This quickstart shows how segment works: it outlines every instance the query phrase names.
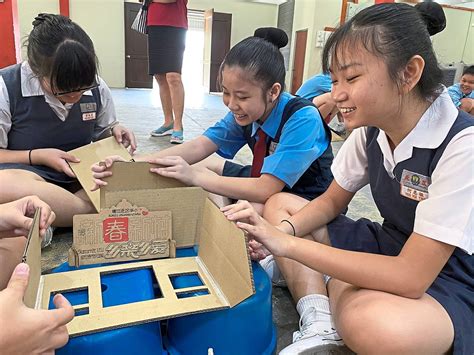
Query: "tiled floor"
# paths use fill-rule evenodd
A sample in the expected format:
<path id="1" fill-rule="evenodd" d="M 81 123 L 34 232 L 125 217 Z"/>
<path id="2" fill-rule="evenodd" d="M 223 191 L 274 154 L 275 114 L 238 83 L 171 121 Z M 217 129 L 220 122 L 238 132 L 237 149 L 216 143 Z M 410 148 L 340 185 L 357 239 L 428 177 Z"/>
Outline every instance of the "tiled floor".
<path id="1" fill-rule="evenodd" d="M 169 137 L 153 138 L 148 134 L 151 130 L 161 125 L 163 118 L 159 96 L 157 90 L 135 89 L 112 89 L 117 115 L 122 124 L 134 131 L 138 141 L 138 153 L 144 153 L 163 149 L 169 147 Z M 198 136 L 208 127 L 212 125 L 227 112 L 220 95 L 209 95 L 198 92 L 186 92 L 186 105 L 184 117 L 184 128 L 185 140 L 189 140 Z M 273 317 L 278 330 L 277 351 L 291 343 L 292 333 L 298 326 L 298 317 L 292 300 L 287 289 L 273 287 Z M 43 271 L 48 271 L 67 260 L 67 251 L 71 243 L 71 230 L 57 230 L 54 240 L 52 245 L 43 250 Z M 362 216 L 375 220 L 381 220 L 375 208 L 369 189 L 365 186 L 355 197 L 349 207 L 348 215 L 353 218 L 358 218 Z M 243 148 L 236 157 L 236 161 L 247 163 L 251 161 L 251 155 L 248 148 Z M 333 148 L 336 154 L 343 142 L 333 142 Z"/>

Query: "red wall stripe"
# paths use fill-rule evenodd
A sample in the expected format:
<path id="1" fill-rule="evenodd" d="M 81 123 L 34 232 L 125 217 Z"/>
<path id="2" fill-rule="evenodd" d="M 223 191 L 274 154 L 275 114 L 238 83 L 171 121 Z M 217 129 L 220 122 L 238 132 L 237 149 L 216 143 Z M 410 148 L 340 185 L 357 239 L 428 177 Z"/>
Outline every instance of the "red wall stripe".
<path id="1" fill-rule="evenodd" d="M 1 40 L 0 61 L 0 68 L 2 68 L 16 63 L 20 61 L 20 40 L 18 22 L 17 0 L 5 0 L 4 2 L 0 2 L 0 36 Z"/>
<path id="2" fill-rule="evenodd" d="M 60 14 L 64 16 L 69 17 L 70 15 L 70 11 L 69 0 L 59 0 L 59 2 Z"/>

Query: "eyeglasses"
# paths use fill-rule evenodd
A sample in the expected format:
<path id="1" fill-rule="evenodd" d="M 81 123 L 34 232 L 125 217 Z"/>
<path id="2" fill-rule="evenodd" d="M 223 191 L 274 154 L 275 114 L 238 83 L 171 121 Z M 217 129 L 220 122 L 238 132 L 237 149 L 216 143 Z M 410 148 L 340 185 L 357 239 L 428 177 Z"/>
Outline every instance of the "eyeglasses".
<path id="1" fill-rule="evenodd" d="M 96 83 L 88 87 L 63 92 L 55 93 L 53 90 L 52 94 L 56 97 L 58 97 L 74 93 L 77 94 L 83 95 L 85 92 L 96 88 L 99 87 L 99 83 L 96 82 Z"/>

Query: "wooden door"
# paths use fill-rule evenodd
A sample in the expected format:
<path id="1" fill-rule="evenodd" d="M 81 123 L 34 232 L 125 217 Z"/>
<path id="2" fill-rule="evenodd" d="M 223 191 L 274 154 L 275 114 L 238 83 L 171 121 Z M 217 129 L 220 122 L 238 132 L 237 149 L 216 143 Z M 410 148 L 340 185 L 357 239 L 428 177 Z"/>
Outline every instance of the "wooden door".
<path id="1" fill-rule="evenodd" d="M 225 56 L 230 49 L 230 43 L 232 15 L 230 14 L 214 12 L 212 8 L 211 10 L 206 10 L 204 14 L 205 22 L 204 58 L 203 62 L 204 64 L 203 73 L 204 87 L 210 92 L 216 92 L 220 91 L 217 84 L 218 75 L 220 66 Z"/>
<path id="2" fill-rule="evenodd" d="M 293 65 L 292 76 L 291 93 L 295 94 L 296 92 L 302 84 L 303 74 L 304 71 L 305 55 L 307 39 L 307 30 L 296 31 L 296 36 L 295 51 Z"/>
<path id="3" fill-rule="evenodd" d="M 153 88 L 153 76 L 148 75 L 148 59 L 147 36 L 139 33 L 131 29 L 131 25 L 141 6 L 142 5 L 138 3 L 124 2 L 125 10 L 125 82 L 126 87 L 133 88 Z"/>

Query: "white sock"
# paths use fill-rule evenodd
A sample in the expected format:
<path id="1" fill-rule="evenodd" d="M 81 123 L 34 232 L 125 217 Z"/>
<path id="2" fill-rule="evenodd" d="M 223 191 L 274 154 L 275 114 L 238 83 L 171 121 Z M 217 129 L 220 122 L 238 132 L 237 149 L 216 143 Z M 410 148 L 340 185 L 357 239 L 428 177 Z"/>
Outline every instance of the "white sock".
<path id="1" fill-rule="evenodd" d="M 297 303 L 296 308 L 301 317 L 305 311 L 305 310 L 311 307 L 314 307 L 316 311 L 316 316 L 317 320 L 326 321 L 331 321 L 331 314 L 329 302 L 329 298 L 327 296 L 319 294 L 311 294 L 301 298 Z"/>

